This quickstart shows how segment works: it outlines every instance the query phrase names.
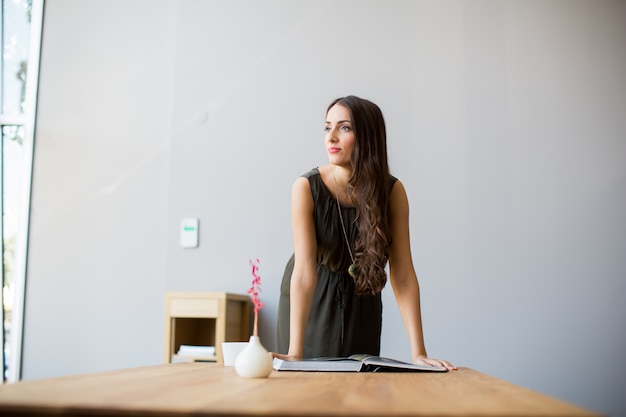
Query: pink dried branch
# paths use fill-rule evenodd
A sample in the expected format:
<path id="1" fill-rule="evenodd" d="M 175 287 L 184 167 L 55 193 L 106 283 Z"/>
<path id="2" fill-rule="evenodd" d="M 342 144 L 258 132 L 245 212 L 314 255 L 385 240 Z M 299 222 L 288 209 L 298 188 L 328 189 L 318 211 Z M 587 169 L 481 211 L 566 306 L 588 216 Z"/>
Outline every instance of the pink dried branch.
<path id="1" fill-rule="evenodd" d="M 260 300 L 259 295 L 261 291 L 261 278 L 258 272 L 259 266 L 259 260 L 258 258 L 254 261 L 250 259 L 251 272 L 253 277 L 251 286 L 247 292 L 251 295 L 252 300 L 254 307 L 254 322 L 253 335 L 258 337 L 258 313 L 260 309 L 264 306 L 264 303 Z"/>

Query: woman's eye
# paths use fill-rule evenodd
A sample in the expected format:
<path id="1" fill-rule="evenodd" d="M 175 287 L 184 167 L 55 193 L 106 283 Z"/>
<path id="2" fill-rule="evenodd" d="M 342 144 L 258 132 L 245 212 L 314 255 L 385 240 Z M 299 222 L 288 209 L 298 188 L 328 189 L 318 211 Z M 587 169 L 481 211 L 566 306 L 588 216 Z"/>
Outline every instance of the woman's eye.
<path id="1" fill-rule="evenodd" d="M 341 126 L 341 130 L 344 131 L 349 131 L 352 129 L 348 126 L 346 125 L 342 125 L 344 126 Z"/>
<path id="2" fill-rule="evenodd" d="M 331 130 L 330 126 L 325 126 L 324 129 L 325 132 L 327 132 Z"/>

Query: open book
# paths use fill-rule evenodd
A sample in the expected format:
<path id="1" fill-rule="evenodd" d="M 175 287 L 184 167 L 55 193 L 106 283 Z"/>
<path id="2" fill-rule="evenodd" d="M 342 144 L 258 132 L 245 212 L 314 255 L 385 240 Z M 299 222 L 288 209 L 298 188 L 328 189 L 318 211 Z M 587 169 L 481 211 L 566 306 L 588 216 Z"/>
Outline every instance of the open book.
<path id="1" fill-rule="evenodd" d="M 273 368 L 278 371 L 306 371 L 329 372 L 418 372 L 425 371 L 446 372 L 447 368 L 424 365 L 418 365 L 410 363 L 382 357 L 363 354 L 356 354 L 349 357 L 327 357 L 296 360 L 284 360 L 276 358 L 273 359 Z"/>

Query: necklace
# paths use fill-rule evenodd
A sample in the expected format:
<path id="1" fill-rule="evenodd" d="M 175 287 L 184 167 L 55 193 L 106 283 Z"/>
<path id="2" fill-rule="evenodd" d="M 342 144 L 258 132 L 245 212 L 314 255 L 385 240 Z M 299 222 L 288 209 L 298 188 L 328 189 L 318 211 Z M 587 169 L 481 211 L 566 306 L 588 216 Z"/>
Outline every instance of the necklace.
<path id="1" fill-rule="evenodd" d="M 357 266 L 356 266 L 354 257 L 351 250 L 347 234 L 342 215 L 342 213 L 339 201 L 338 189 L 335 172 L 333 172 L 333 175 L 336 195 L 336 199 L 339 215 L 343 233 L 352 263 L 349 267 L 348 270 L 349 275 L 354 278 L 357 278 L 358 270 Z"/>

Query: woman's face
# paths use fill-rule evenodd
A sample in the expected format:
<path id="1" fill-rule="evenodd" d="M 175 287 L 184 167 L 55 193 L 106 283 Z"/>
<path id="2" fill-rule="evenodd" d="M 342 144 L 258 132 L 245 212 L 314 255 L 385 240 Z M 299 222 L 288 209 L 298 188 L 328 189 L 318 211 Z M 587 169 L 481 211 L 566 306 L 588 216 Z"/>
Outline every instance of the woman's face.
<path id="1" fill-rule="evenodd" d="M 328 111 L 325 124 L 325 142 L 327 149 L 330 164 L 342 166 L 351 167 L 351 157 L 355 144 L 356 140 L 353 129 L 349 110 L 342 105 L 336 104 Z"/>

